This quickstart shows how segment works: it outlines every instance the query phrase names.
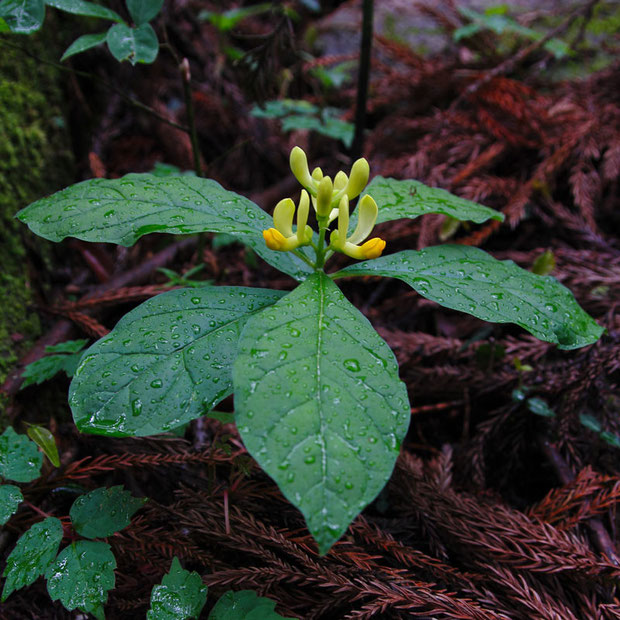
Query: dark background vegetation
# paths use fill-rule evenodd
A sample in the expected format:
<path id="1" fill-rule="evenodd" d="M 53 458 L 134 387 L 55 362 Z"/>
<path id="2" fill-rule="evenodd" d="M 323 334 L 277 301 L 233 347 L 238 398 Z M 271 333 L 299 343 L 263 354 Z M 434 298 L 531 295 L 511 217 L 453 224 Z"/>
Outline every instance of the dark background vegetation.
<path id="1" fill-rule="evenodd" d="M 344 293 L 364 312 L 395 352 L 413 404 L 411 429 L 390 483 L 326 557 L 320 558 L 300 516 L 246 454 L 234 427 L 204 417 L 192 423 L 183 436 L 117 440 L 77 434 L 66 403 L 66 377 L 18 392 L 23 365 L 42 356 L 45 344 L 106 334 L 125 311 L 164 289 L 167 278 L 156 268 L 167 267 L 181 273 L 204 262 L 196 278 L 219 284 L 292 288 L 293 284 L 240 245 L 152 235 L 129 249 L 71 241 L 54 247 L 13 226 L 10 235 L 22 235 L 20 265 L 10 283 L 23 292 L 7 342 L 24 357 L 4 381 L 3 423 L 36 422 L 50 427 L 57 439 L 63 463 L 23 489 L 27 501 L 0 535 L 0 550 L 5 558 L 17 538 L 44 513 L 65 519 L 77 493 L 121 483 L 136 495 L 151 498 L 129 527 L 109 539 L 119 565 L 106 610 L 109 618 L 143 618 L 153 585 L 160 582 L 175 554 L 210 586 L 209 606 L 227 589 L 252 589 L 277 601 L 279 613 L 300 618 L 358 618 L 603 619 L 620 617 L 618 597 L 617 505 L 620 498 L 620 318 L 617 311 L 620 300 L 620 77 L 617 58 L 620 9 L 616 2 L 557 2 L 510 5 L 520 23 L 565 41 L 572 54 L 558 60 L 539 41 L 485 30 L 455 43 L 453 31 L 468 23 L 458 0 L 407 2 L 377 2 L 364 153 L 375 175 L 417 179 L 503 211 L 507 222 L 457 228 L 449 242 L 480 246 L 529 270 L 545 251 L 553 255 L 552 275 L 572 290 L 580 304 L 607 330 L 600 343 L 564 353 L 510 325 L 490 325 L 424 300 L 398 281 L 343 282 Z M 201 9 L 222 10 L 252 3 L 168 0 L 154 25 L 164 44 L 153 66 L 120 65 L 101 47 L 63 64 L 91 77 L 52 67 L 75 36 L 92 30 L 90 21 L 49 12 L 42 37 L 0 37 L 3 80 L 23 81 L 36 103 L 39 90 L 53 88 L 54 124 L 39 101 L 40 130 L 25 138 L 5 136 L 15 144 L 30 144 L 42 156 L 0 167 L 0 176 L 24 187 L 63 160 L 62 172 L 35 186 L 38 194 L 10 191 L 12 213 L 40 195 L 78 180 L 152 170 L 157 161 L 191 170 L 193 162 L 189 135 L 154 116 L 187 124 L 178 58 L 188 58 L 203 174 L 250 197 L 267 210 L 297 189 L 287 166 L 290 148 L 297 143 L 329 175 L 351 163 L 343 143 L 309 131 L 282 132 L 280 121 L 251 116 L 255 103 L 286 97 L 339 108 L 343 120 L 354 121 L 361 2 L 322 1 L 318 13 L 302 2 L 290 2 L 298 20 L 270 11 L 243 20 L 228 33 L 197 17 Z M 447 231 L 441 216 L 381 225 L 388 252 L 437 244 Z M 0 611 L 2 618 L 75 618 L 49 597 L 41 581 L 12 595 Z M 6 126 L 31 127 L 5 107 L 0 114 Z M 532 411 L 531 396 L 547 403 L 546 416 Z M 127 96 L 145 103 L 151 113 L 130 103 Z M 108 4 L 124 16 L 124 5 L 113 0 Z M 512 394 L 517 387 L 528 391 L 524 399 Z M 64 128 L 64 143 L 58 142 L 58 124 Z"/>

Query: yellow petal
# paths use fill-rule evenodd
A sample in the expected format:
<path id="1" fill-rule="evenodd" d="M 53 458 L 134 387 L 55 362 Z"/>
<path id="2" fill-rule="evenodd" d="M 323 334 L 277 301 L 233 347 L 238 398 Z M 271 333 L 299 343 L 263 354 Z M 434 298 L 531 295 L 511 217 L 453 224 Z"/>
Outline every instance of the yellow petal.
<path id="1" fill-rule="evenodd" d="M 292 150 L 290 154 L 290 166 L 294 175 L 303 187 L 308 188 L 313 187 L 313 181 L 309 171 L 306 153 L 301 148 L 296 146 Z"/>
<path id="2" fill-rule="evenodd" d="M 346 240 L 354 244 L 358 244 L 368 237 L 375 225 L 378 213 L 378 208 L 376 203 L 372 197 L 366 194 L 361 200 L 358 207 L 359 217 L 355 230 L 351 236 L 351 237 Z"/>
<path id="3" fill-rule="evenodd" d="M 276 250 L 280 250 L 286 243 L 286 239 L 279 231 L 274 228 L 271 228 L 267 230 L 263 230 L 263 236 L 266 244 L 269 249 Z"/>
<path id="4" fill-rule="evenodd" d="M 289 237 L 293 235 L 292 226 L 295 209 L 294 203 L 289 197 L 278 202 L 274 209 L 273 218 L 275 228 L 285 237 Z"/>
<path id="5" fill-rule="evenodd" d="M 345 194 L 341 199 L 339 203 L 338 226 L 338 238 L 340 243 L 343 244 L 346 240 L 346 236 L 348 232 L 349 220 L 349 202 L 348 198 Z"/>
<path id="6" fill-rule="evenodd" d="M 386 245 L 386 241 L 378 237 L 375 237 L 365 242 L 361 247 L 362 253 L 365 259 L 371 259 L 378 258 L 382 253 Z"/>
<path id="7" fill-rule="evenodd" d="M 316 186 L 320 182 L 324 175 L 320 167 L 316 167 L 312 172 L 312 179 L 316 182 Z"/>
<path id="8" fill-rule="evenodd" d="M 358 196 L 364 188 L 368 182 L 369 174 L 369 164 L 365 158 L 360 158 L 353 164 L 346 189 L 346 192 L 350 200 Z"/>
<path id="9" fill-rule="evenodd" d="M 297 231 L 296 233 L 299 244 L 306 243 L 307 232 L 306 228 L 309 212 L 309 206 L 310 200 L 307 191 L 302 189 L 297 214 Z"/>
<path id="10" fill-rule="evenodd" d="M 333 190 L 333 184 L 331 178 L 325 175 L 319 184 L 317 192 L 316 209 L 317 215 L 320 217 L 324 217 L 329 215 L 331 211 L 331 206 Z"/>
<path id="11" fill-rule="evenodd" d="M 343 171 L 339 171 L 336 175 L 334 179 L 334 190 L 338 191 L 344 188 L 348 184 L 348 179 L 347 175 Z"/>

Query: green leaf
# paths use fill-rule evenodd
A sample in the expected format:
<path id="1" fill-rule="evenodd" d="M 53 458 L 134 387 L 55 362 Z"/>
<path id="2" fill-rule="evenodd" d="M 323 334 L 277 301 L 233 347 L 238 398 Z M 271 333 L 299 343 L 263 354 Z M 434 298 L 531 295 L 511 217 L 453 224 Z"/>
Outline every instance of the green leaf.
<path id="1" fill-rule="evenodd" d="M 114 587 L 115 581 L 114 569 L 116 568 L 116 561 L 109 545 L 103 542 L 83 541 L 76 541 L 61 551 L 56 560 L 46 571 L 47 585 L 48 592 L 52 600 L 60 600 L 66 609 L 71 610 L 78 608 L 83 611 L 88 612 L 98 611 L 108 598 L 108 590 Z"/>
<path id="2" fill-rule="evenodd" d="M 230 233 L 248 245 L 269 263 L 284 272 L 298 279 L 304 279 L 313 270 L 290 252 L 269 251 L 264 242 L 262 231 L 273 226 L 272 218 L 252 201 L 234 192 L 226 190 L 214 180 L 188 176 L 160 178 L 149 174 L 131 174 L 119 179 L 94 179 L 82 182 L 35 202 L 18 213 L 17 217 L 29 226 L 33 232 L 49 240 L 58 242 L 69 236 L 92 242 L 107 242 L 130 246 L 145 234 L 156 232 L 174 234 L 193 234 L 203 232 Z"/>
<path id="3" fill-rule="evenodd" d="M 7 559 L 7 563 L 3 575 L 6 579 L 3 590 L 1 600 L 4 601 L 14 591 L 31 584 L 40 576 L 42 576 L 55 559 L 63 534 L 61 521 L 54 517 L 48 517 L 43 521 L 35 524 L 19 538 L 15 547 Z"/>
<path id="4" fill-rule="evenodd" d="M 190 572 L 182 568 L 177 557 L 174 557 L 169 572 L 163 578 L 161 585 L 154 586 L 151 595 L 151 606 L 147 614 L 147 620 L 186 620 L 190 618 L 198 618 L 206 602 L 208 587 L 202 583 L 200 575 L 194 571 Z"/>
<path id="5" fill-rule="evenodd" d="M 57 446 L 53 434 L 46 428 L 36 425 L 29 425 L 27 429 L 27 435 L 41 448 L 43 452 L 48 458 L 55 467 L 60 467 L 60 461 Z"/>
<path id="6" fill-rule="evenodd" d="M 161 10 L 163 4 L 163 0 L 126 0 L 127 7 L 132 18 L 137 26 L 139 26 L 148 22 L 154 18 Z"/>
<path id="7" fill-rule="evenodd" d="M 0 18 L 2 18 L 12 32 L 20 34 L 30 34 L 40 29 L 45 18 L 45 6 L 43 0 L 0 0 Z"/>
<path id="8" fill-rule="evenodd" d="M 107 37 L 107 32 L 102 33 L 84 35 L 75 40 L 65 51 L 60 60 L 63 61 L 73 56 L 95 47 L 105 42 Z"/>
<path id="9" fill-rule="evenodd" d="M 10 28 L 4 19 L 0 18 L 0 33 L 9 32 L 10 32 Z"/>
<path id="10" fill-rule="evenodd" d="M 44 348 L 46 353 L 64 353 L 68 354 L 77 353 L 81 352 L 88 343 L 88 339 L 79 339 L 75 340 L 71 340 L 62 342 L 54 345 L 48 345 Z"/>
<path id="11" fill-rule="evenodd" d="M 26 435 L 18 434 L 14 431 L 12 427 L 8 427 L 0 437 L 0 476 L 13 481 L 22 482 L 29 482 L 39 477 L 43 459 L 43 455 L 39 451 L 36 446 Z"/>
<path id="12" fill-rule="evenodd" d="M 119 14 L 112 10 L 104 6 L 83 0 L 45 0 L 45 4 L 65 12 L 78 15 L 106 19 L 116 22 L 122 23 L 124 21 Z"/>
<path id="13" fill-rule="evenodd" d="M 270 11 L 273 7 L 272 3 L 263 3 L 251 6 L 235 8 L 229 10 L 221 13 L 205 10 L 201 11 L 198 16 L 200 20 L 207 21 L 213 24 L 216 28 L 222 32 L 228 31 L 234 28 L 239 22 L 248 17 Z"/>
<path id="14" fill-rule="evenodd" d="M 70 517 L 75 530 L 81 535 L 87 538 L 103 538 L 112 535 L 128 526 L 134 513 L 138 511 L 148 500 L 147 498 L 135 498 L 121 486 L 115 486 L 109 488 L 101 487 L 77 498 L 70 509 Z"/>
<path id="15" fill-rule="evenodd" d="M 52 353 L 57 352 L 62 354 L 52 355 L 48 355 L 27 365 L 24 369 L 22 373 L 23 382 L 20 389 L 24 389 L 33 384 L 38 384 L 51 379 L 57 374 L 63 370 L 68 377 L 73 376 L 82 356 L 81 349 L 87 344 L 88 340 L 76 340 L 45 347 L 46 353 Z"/>
<path id="16" fill-rule="evenodd" d="M 18 506 L 23 500 L 23 496 L 20 489 L 13 485 L 0 485 L 0 525 L 4 525 L 17 510 Z"/>
<path id="17" fill-rule="evenodd" d="M 200 416 L 232 392 L 231 369 L 242 327 L 250 316 L 281 298 L 284 292 L 236 287 L 203 287 L 169 291 L 148 300 L 122 318 L 111 333 L 97 342 L 87 351 L 71 385 L 69 396 L 75 422 L 79 429 L 86 432 L 118 436 L 129 435 L 145 436 L 164 432 Z"/>
<path id="18" fill-rule="evenodd" d="M 548 405 L 544 400 L 537 397 L 533 397 L 528 399 L 526 403 L 528 408 L 531 412 L 543 417 L 555 417 L 555 413 Z"/>
<path id="19" fill-rule="evenodd" d="M 379 207 L 377 223 L 387 222 L 403 218 L 413 219 L 423 215 L 432 213 L 446 215 L 461 221 L 469 221 L 480 223 L 493 219 L 500 221 L 504 221 L 504 215 L 490 208 L 454 195 L 444 189 L 429 187 L 416 180 L 399 180 L 377 176 L 368 185 L 362 193 L 371 195 Z"/>
<path id="20" fill-rule="evenodd" d="M 209 620 L 283 620 L 295 620 L 292 618 L 286 618 L 275 612 L 275 601 L 265 597 L 259 597 L 253 590 L 242 590 L 240 591 L 229 591 L 222 595 L 212 610 L 209 616 Z"/>
<path id="21" fill-rule="evenodd" d="M 579 417 L 581 424 L 593 432 L 600 433 L 602 429 L 600 422 L 594 417 L 588 414 L 581 413 Z"/>
<path id="22" fill-rule="evenodd" d="M 285 496 L 301 510 L 322 554 L 326 553 L 365 506 L 374 499 L 389 478 L 409 423 L 410 412 L 405 385 L 398 379 L 398 368 L 393 353 L 362 314 L 349 303 L 334 283 L 324 273 L 316 273 L 280 301 L 248 321 L 239 341 L 239 353 L 233 367 L 236 423 L 248 451 L 275 481 Z"/>
<path id="23" fill-rule="evenodd" d="M 115 24 L 107 32 L 106 40 L 111 53 L 120 63 L 128 59 L 133 66 L 138 63 L 149 64 L 155 61 L 158 54 L 159 48 L 159 44 L 156 34 L 151 25 L 147 23 L 134 28 L 129 27 L 125 24 Z"/>
<path id="24" fill-rule="evenodd" d="M 567 350 L 582 347 L 596 342 L 604 330 L 577 304 L 570 291 L 551 276 L 539 276 L 524 270 L 511 261 L 499 261 L 477 248 L 459 245 L 445 245 L 426 248 L 420 251 L 405 251 L 352 265 L 338 272 L 337 277 L 356 275 L 378 275 L 397 278 L 407 283 L 421 295 L 446 307 L 465 312 L 484 320 L 499 323 L 515 323 L 542 340 L 558 344 L 558 348 Z"/>

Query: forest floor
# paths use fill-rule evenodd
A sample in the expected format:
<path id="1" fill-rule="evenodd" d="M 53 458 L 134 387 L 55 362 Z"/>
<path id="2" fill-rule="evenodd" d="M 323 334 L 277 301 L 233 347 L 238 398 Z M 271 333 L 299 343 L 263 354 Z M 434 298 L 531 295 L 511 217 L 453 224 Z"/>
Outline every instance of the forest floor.
<path id="1" fill-rule="evenodd" d="M 24 488 L 30 506 L 65 519 L 77 491 L 122 484 L 135 495 L 151 498 L 127 528 L 108 539 L 119 565 L 106 609 L 108 618 L 143 618 L 152 588 L 168 570 L 173 556 L 200 574 L 212 593 L 203 617 L 219 594 L 229 589 L 251 589 L 276 601 L 279 614 L 304 619 L 376 618 L 599 619 L 620 618 L 617 504 L 620 500 L 620 208 L 620 77 L 617 3 L 581 2 L 521 13 L 519 23 L 565 42 L 570 55 L 559 59 L 538 39 L 484 28 L 455 42 L 454 32 L 469 22 L 453 1 L 415 3 L 441 46 L 417 45 L 398 35 L 398 17 L 384 14 L 375 33 L 364 152 L 374 176 L 417 179 L 504 212 L 507 221 L 449 227 L 442 215 L 381 224 L 389 252 L 445 242 L 477 246 L 528 269 L 544 269 L 572 291 L 580 304 L 606 331 L 598 343 L 576 351 L 561 351 L 512 325 L 495 325 L 443 308 L 395 280 L 343 282 L 343 289 L 395 352 L 412 402 L 412 425 L 389 484 L 327 555 L 321 558 L 300 514 L 248 456 L 233 425 L 205 417 L 191 423 L 182 435 L 117 440 L 78 433 L 70 417 L 65 376 L 22 390 L 18 371 L 3 384 L 11 423 L 35 422 L 51 428 L 59 445 L 61 468 L 46 465 L 43 476 Z M 194 166 L 190 136 L 169 123 L 188 123 L 178 60 L 188 58 L 203 174 L 248 197 L 267 210 L 295 190 L 287 159 L 293 145 L 303 146 L 312 164 L 332 173 L 351 162 L 343 142 L 302 127 L 284 132 L 281 121 L 251 114 L 255 105 L 274 99 L 303 99 L 321 108 L 337 108 L 339 120 L 354 122 L 357 53 L 353 44 L 340 49 L 329 36 L 346 21 L 349 40 L 360 30 L 361 2 L 325 1 L 319 15 L 294 2 L 299 20 L 268 12 L 246 18 L 227 32 L 198 17 L 199 9 L 222 10 L 222 2 L 167 2 L 157 27 L 167 42 L 153 66 L 118 65 L 102 47 L 70 60 L 72 68 L 98 75 L 99 81 L 71 74 L 66 85 L 70 107 L 66 113 L 80 179 L 151 171 L 162 163 L 190 171 Z M 251 250 L 220 235 L 199 239 L 152 235 L 127 248 L 70 240 L 54 250 L 55 266 L 43 272 L 36 240 L 29 238 L 33 291 L 46 333 L 20 365 L 42 357 L 45 346 L 69 339 L 102 337 L 130 308 L 169 287 L 163 267 L 181 274 L 203 264 L 193 278 L 219 285 L 265 286 L 289 291 L 295 283 L 265 264 Z M 50 599 L 42 580 L 14 594 L 2 605 L 1 618 L 76 618 Z M 5 558 L 15 539 L 41 516 L 25 507 L 14 516 L 0 544 Z M 126 94 L 146 104 L 152 113 L 129 103 Z"/>

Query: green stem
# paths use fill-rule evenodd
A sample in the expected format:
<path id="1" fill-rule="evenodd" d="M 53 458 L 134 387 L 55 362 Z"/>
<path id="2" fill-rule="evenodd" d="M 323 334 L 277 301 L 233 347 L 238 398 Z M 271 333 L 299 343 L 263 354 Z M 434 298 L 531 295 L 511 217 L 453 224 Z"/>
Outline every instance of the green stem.
<path id="1" fill-rule="evenodd" d="M 182 78 L 183 84 L 184 97 L 186 106 L 187 118 L 195 171 L 198 177 L 203 176 L 202 167 L 200 161 L 200 154 L 197 131 L 195 123 L 195 118 L 193 100 L 191 89 L 191 77 L 188 58 L 184 58 L 181 62 L 179 66 Z"/>
<path id="2" fill-rule="evenodd" d="M 302 260 L 314 269 L 316 269 L 316 265 L 307 257 L 301 252 L 298 250 L 293 250 L 292 253 L 296 256 Z"/>
<path id="3" fill-rule="evenodd" d="M 322 269 L 325 263 L 325 252 L 326 254 L 325 241 L 326 234 L 328 227 L 328 222 L 329 216 L 326 216 L 317 218 L 319 227 L 319 237 L 317 251 L 317 256 L 315 266 L 316 270 Z"/>

